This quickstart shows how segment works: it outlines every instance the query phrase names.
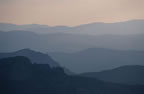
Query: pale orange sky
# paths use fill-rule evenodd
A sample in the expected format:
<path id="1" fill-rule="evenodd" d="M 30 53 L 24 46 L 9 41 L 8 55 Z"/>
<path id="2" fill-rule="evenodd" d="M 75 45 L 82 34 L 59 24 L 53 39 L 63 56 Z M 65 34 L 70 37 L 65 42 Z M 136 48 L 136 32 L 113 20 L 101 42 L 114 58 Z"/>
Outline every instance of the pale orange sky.
<path id="1" fill-rule="evenodd" d="M 18 24 L 47 24 L 52 26 L 57 25 L 66 25 L 71 26 L 95 22 L 117 22 L 130 20 L 139 19 L 144 19 L 144 0 L 0 0 L 0 22 L 4 22 Z"/>

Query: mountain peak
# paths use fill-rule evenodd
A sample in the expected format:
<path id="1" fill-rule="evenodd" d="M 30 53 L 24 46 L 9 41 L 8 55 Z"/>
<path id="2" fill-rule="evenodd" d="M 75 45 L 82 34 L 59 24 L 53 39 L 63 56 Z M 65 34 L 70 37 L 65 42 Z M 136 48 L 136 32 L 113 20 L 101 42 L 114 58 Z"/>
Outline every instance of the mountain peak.
<path id="1" fill-rule="evenodd" d="M 20 52 L 21 53 L 32 53 L 36 51 L 34 51 L 29 48 L 24 48 L 26 49 L 22 49 L 15 52 L 18 53 Z"/>
<path id="2" fill-rule="evenodd" d="M 32 63 L 43 64 L 48 64 L 52 67 L 56 67 L 60 65 L 52 59 L 49 55 L 36 51 L 32 50 L 28 48 L 25 49 L 19 50 L 15 52 L 7 53 L 3 54 L 5 53 L 1 53 L 0 56 L 0 58 L 10 57 L 19 56 L 24 56 L 30 59 Z"/>

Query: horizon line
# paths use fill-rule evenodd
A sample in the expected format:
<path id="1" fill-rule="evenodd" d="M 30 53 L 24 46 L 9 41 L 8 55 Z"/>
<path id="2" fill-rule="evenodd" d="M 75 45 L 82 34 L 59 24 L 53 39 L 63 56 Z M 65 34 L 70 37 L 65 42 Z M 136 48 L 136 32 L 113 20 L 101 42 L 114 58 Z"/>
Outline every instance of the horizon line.
<path id="1" fill-rule="evenodd" d="M 122 21 L 110 22 L 99 22 L 101 21 L 97 22 L 93 22 L 85 23 L 77 25 L 72 26 L 66 25 L 55 25 L 41 24 L 36 23 L 24 24 L 19 24 L 6 22 L 0 22 L 0 24 L 10 24 L 19 26 L 28 25 L 38 25 L 52 27 L 76 27 L 84 25 L 93 24 L 112 24 L 123 23 L 133 21 L 144 21 L 144 19 L 135 19 L 131 20 Z"/>

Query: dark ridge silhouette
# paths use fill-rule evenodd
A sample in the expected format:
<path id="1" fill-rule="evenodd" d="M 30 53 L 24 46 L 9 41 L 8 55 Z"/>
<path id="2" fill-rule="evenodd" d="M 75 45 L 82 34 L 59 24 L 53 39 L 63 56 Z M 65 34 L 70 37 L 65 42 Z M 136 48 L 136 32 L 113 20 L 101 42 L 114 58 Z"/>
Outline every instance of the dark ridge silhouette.
<path id="1" fill-rule="evenodd" d="M 55 60 L 61 64 L 61 65 L 66 66 L 66 67 L 74 72 L 80 73 L 87 72 L 96 72 L 104 70 L 111 69 L 121 66 L 126 65 L 144 65 L 143 61 L 144 61 L 143 55 L 144 57 L 144 51 L 134 51 L 130 50 L 125 51 L 119 50 L 108 49 L 100 48 L 90 48 L 85 50 L 73 53 L 49 53 L 50 56 Z"/>
<path id="2" fill-rule="evenodd" d="M 139 84 L 144 85 L 144 66 L 136 65 L 129 65 L 125 66 L 122 66 L 114 69 L 102 71 L 100 72 L 91 72 L 79 74 L 82 76 L 94 78 L 96 78 L 104 81 L 116 83 L 131 84 L 136 84 L 134 85 Z"/>
<path id="3" fill-rule="evenodd" d="M 17 57 L 12 57 L 1 59 L 0 60 L 0 77 L 0 93 L 3 94 L 144 94 L 144 86 L 136 85 L 129 85 L 115 84 L 101 81 L 96 79 L 84 77 L 76 76 L 69 76 L 65 74 L 63 69 L 59 67 L 52 68 L 47 64 L 33 64 L 28 58 L 21 56 L 15 56 Z"/>
<path id="4" fill-rule="evenodd" d="M 56 62 L 47 54 L 42 53 L 40 52 L 34 51 L 30 49 L 23 49 L 18 51 L 7 53 L 0 53 L 0 58 L 10 57 L 17 56 L 25 56 L 29 58 L 32 62 L 33 63 L 45 64 L 49 64 L 52 68 L 53 67 L 61 66 Z"/>
<path id="5" fill-rule="evenodd" d="M 28 48 L 26 49 L 24 49 L 13 52 L 5 53 L 0 53 L 0 58 L 3 58 L 17 56 L 24 56 L 29 58 L 32 62 L 32 63 L 41 64 L 49 64 L 51 68 L 52 67 L 60 67 L 60 65 L 56 62 L 47 54 L 46 54 L 32 50 Z M 72 75 L 76 73 L 71 72 L 69 69 L 65 68 L 64 69 L 66 74 Z"/>
<path id="6" fill-rule="evenodd" d="M 3 59 L 0 60 L 0 77 L 1 75 L 0 79 L 3 80 L 26 80 L 30 78 L 31 76 L 31 72 L 32 72 L 30 68 L 31 66 L 31 61 L 27 58 L 22 56 L 19 56 L 15 57 L 10 57 Z"/>

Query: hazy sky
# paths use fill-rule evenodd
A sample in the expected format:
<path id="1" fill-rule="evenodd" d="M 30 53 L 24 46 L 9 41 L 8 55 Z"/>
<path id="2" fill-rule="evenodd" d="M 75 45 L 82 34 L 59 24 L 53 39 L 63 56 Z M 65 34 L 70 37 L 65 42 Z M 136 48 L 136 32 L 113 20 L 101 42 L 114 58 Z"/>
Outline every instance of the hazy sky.
<path id="1" fill-rule="evenodd" d="M 131 20 L 136 19 L 144 19 L 144 0 L 0 0 L 0 22 L 5 22 L 19 24 L 39 24 L 58 25 L 67 25 L 71 26 L 76 25 L 89 23 L 94 22 L 115 22 Z"/>

